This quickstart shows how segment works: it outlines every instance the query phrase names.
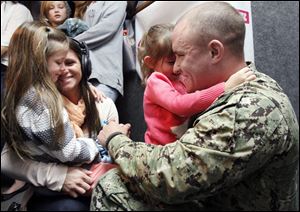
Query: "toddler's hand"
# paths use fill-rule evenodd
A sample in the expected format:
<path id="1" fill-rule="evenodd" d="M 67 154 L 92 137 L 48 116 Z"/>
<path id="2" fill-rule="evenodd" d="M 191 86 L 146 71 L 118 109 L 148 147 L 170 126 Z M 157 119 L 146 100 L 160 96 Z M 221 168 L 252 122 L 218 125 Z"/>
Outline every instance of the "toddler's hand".
<path id="1" fill-rule="evenodd" d="M 256 77 L 251 69 L 247 67 L 245 67 L 232 75 L 225 83 L 225 92 L 247 81 L 250 81 L 256 79 Z"/>

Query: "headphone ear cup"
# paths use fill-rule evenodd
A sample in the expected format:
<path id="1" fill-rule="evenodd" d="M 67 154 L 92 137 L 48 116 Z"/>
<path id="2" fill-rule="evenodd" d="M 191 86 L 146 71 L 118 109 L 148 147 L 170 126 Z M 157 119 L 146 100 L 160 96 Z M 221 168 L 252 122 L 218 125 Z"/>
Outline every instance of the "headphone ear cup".
<path id="1" fill-rule="evenodd" d="M 87 80 L 86 72 L 85 61 L 85 53 L 84 55 L 82 50 L 81 53 L 82 51 L 81 60 L 81 64 L 82 78 L 85 80 Z"/>
<path id="2" fill-rule="evenodd" d="M 87 79 L 90 77 L 92 69 L 91 62 L 89 55 L 89 52 L 87 48 L 86 52 L 87 50 L 87 53 L 84 58 L 85 59 L 85 63 L 83 64 L 85 64 L 85 68 L 86 78 Z"/>
<path id="3" fill-rule="evenodd" d="M 91 74 L 91 63 L 89 55 L 89 51 L 87 45 L 83 42 L 80 43 L 81 55 L 81 66 L 83 78 L 87 81 Z"/>

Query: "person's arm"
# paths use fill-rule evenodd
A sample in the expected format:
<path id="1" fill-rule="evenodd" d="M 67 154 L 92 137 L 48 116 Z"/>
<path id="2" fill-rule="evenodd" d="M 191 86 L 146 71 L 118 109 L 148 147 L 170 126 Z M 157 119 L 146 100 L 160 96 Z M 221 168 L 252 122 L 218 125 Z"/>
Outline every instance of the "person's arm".
<path id="1" fill-rule="evenodd" d="M 25 6 L 18 3 L 17 5 L 11 6 L 13 7 L 13 11 L 9 10 L 10 11 L 4 11 L 10 13 L 12 12 L 14 14 L 9 14 L 9 17 L 7 21 L 6 26 L 7 26 L 2 35 L 2 31 L 1 33 L 1 58 L 2 56 L 2 46 L 8 47 L 12 35 L 19 26 L 25 22 L 29 21 L 27 22 L 33 21 L 33 18 L 30 12 Z"/>
<path id="2" fill-rule="evenodd" d="M 287 132 L 285 121 L 282 116 L 273 115 L 279 113 L 277 106 L 270 101 L 267 97 L 249 94 L 244 99 L 242 95 L 235 95 L 230 98 L 230 94 L 225 96 L 211 107 L 211 109 L 197 119 L 197 123 L 184 134 L 181 139 L 173 143 L 163 146 L 148 145 L 141 142 L 134 142 L 129 138 L 122 134 L 117 134 L 110 140 L 104 142 L 103 145 L 108 142 L 108 148 L 111 155 L 119 166 L 123 174 L 126 178 L 131 180 L 131 185 L 136 185 L 142 193 L 142 195 L 152 195 L 149 197 L 170 204 L 174 203 L 178 204 L 186 201 L 195 200 L 213 195 L 223 189 L 231 187 L 242 180 L 246 176 L 263 167 L 274 154 L 275 150 L 280 148 L 271 148 L 272 143 L 266 142 L 262 143 L 261 141 L 269 141 L 272 135 L 280 135 L 284 136 Z M 110 124 L 102 129 L 109 132 L 105 135 L 110 135 L 114 132 L 123 129 L 119 126 L 109 130 Z M 257 111 L 264 111 L 263 118 Z"/>
<path id="3" fill-rule="evenodd" d="M 24 96 L 20 102 L 21 107 L 17 107 L 16 114 L 17 119 L 20 126 L 24 131 L 30 142 L 39 141 L 43 145 L 38 147 L 35 145 L 31 146 L 33 152 L 37 151 L 41 158 L 46 155 L 46 157 L 51 156 L 55 161 L 58 160 L 63 163 L 65 162 L 82 163 L 90 163 L 98 155 L 98 149 L 93 139 L 87 138 L 76 138 L 66 110 L 63 107 L 62 113 L 64 128 L 63 135 L 58 138 L 55 136 L 55 126 L 50 122 L 51 118 L 49 108 L 41 101 L 40 101 L 33 105 L 31 103 L 35 94 L 34 88 Z"/>
<path id="4" fill-rule="evenodd" d="M 2 172 L 15 179 L 22 180 L 28 182 L 37 187 L 46 187 L 51 190 L 60 192 L 61 191 L 73 197 L 84 194 L 91 189 L 91 185 L 93 182 L 92 177 L 90 176 L 92 172 L 79 167 L 69 167 L 65 165 L 61 164 L 53 163 L 45 163 L 32 160 L 27 158 L 23 160 L 12 150 L 5 143 L 5 145 L 1 154 L 1 172 Z"/>
<path id="5" fill-rule="evenodd" d="M 28 159 L 22 160 L 14 151 L 10 149 L 6 143 L 1 153 L 1 172 L 2 172 L 13 178 L 29 182 L 35 186 L 45 186 L 51 190 L 56 191 L 61 191 L 67 174 L 68 167 L 62 164 L 50 163 L 44 163 Z"/>
<path id="6" fill-rule="evenodd" d="M 103 9 L 101 5 L 90 5 L 102 11 L 95 11 L 94 20 L 97 19 L 97 24 L 91 27 L 86 31 L 82 33 L 75 37 L 76 40 L 81 41 L 85 41 L 90 49 L 97 48 L 103 45 L 108 42 L 111 38 L 115 36 L 118 31 L 123 24 L 126 14 L 126 7 L 127 3 L 124 1 L 106 1 L 102 2 L 98 2 L 93 4 L 104 4 Z"/>
<path id="7" fill-rule="evenodd" d="M 152 74 L 147 81 L 147 87 L 145 93 L 148 97 L 147 98 L 152 102 L 179 116 L 189 117 L 190 116 L 203 111 L 209 107 L 224 91 L 225 83 L 220 83 L 207 89 L 190 93 L 182 94 L 175 89 L 172 85 L 169 79 L 164 75 L 157 72 Z"/>

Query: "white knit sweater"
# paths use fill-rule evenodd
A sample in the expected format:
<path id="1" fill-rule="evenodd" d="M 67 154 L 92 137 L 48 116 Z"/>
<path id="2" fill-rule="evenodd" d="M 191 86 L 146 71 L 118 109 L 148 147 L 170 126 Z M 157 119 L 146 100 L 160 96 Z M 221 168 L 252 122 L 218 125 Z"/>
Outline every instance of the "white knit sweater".
<path id="1" fill-rule="evenodd" d="M 50 110 L 45 103 L 38 99 L 35 89 L 31 87 L 21 99 L 16 109 L 16 114 L 18 123 L 22 130 L 24 137 L 25 144 L 29 149 L 32 157 L 38 161 L 49 162 L 59 162 L 73 164 L 89 163 L 94 160 L 95 156 L 98 155 L 98 150 L 93 139 L 87 138 L 76 138 L 66 110 L 62 110 L 65 134 L 64 138 L 59 138 L 58 141 L 53 139 L 55 134 L 54 127 L 50 120 Z"/>

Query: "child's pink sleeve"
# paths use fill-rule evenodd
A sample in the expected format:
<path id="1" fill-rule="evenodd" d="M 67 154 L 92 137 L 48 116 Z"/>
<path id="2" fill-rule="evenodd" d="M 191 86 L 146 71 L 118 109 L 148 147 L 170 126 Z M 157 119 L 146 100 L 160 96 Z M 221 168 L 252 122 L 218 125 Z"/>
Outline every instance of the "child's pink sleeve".
<path id="1" fill-rule="evenodd" d="M 203 111 L 207 109 L 224 91 L 225 83 L 220 83 L 213 86 L 207 89 L 202 90 L 191 93 L 185 94 L 181 94 L 175 89 L 170 81 L 167 77 L 162 74 L 153 73 L 151 77 L 147 83 L 147 88 L 150 92 L 147 93 L 149 94 L 151 93 L 150 99 L 157 104 L 171 112 L 179 116 L 187 117 Z"/>

